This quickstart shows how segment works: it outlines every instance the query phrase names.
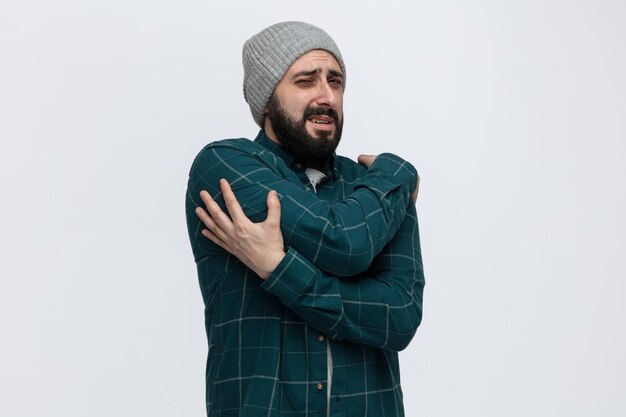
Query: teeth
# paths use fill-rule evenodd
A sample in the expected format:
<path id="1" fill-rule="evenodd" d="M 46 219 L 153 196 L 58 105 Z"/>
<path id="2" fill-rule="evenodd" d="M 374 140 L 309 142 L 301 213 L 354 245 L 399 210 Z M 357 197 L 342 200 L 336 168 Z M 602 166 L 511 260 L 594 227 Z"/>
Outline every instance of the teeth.
<path id="1" fill-rule="evenodd" d="M 330 122 L 320 120 L 316 119 L 312 119 L 312 122 L 318 124 L 329 124 Z"/>

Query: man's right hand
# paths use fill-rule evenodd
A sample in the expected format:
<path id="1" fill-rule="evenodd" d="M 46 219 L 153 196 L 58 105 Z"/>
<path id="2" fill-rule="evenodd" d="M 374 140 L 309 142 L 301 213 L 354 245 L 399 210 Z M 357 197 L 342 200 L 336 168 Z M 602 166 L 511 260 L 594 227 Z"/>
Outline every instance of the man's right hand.
<path id="1" fill-rule="evenodd" d="M 196 213 L 207 228 L 202 230 L 202 234 L 216 244 L 232 254 L 263 279 L 267 279 L 271 273 L 285 256 L 283 238 L 280 228 L 281 206 L 276 191 L 270 191 L 267 197 L 268 214 L 265 222 L 253 223 L 244 213 L 227 181 L 223 179 L 219 183 L 228 213 L 224 213 L 220 207 L 206 191 L 201 191 L 200 196 L 206 207 L 206 211 L 201 207 L 196 207 Z"/>
<path id="2" fill-rule="evenodd" d="M 377 157 L 377 155 L 363 154 L 359 155 L 357 160 L 359 164 L 364 165 L 368 170 L 372 164 Z M 417 182 L 416 187 L 413 193 L 412 194 L 412 198 L 415 204 L 417 199 L 419 189 L 420 179 L 419 174 L 417 177 Z"/>

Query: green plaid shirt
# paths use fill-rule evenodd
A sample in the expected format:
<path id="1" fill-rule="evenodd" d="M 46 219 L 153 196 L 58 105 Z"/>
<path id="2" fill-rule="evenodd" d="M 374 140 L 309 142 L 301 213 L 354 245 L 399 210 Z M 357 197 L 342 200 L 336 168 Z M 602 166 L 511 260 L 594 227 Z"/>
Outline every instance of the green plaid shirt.
<path id="1" fill-rule="evenodd" d="M 208 416 L 344 417 L 383 416 L 404 416 L 397 351 L 407 347 L 421 321 L 424 279 L 415 206 L 410 198 L 418 180 L 415 169 L 407 162 L 391 154 L 380 154 L 369 170 L 344 157 L 334 156 L 325 167 L 326 178 L 313 189 L 303 167 L 297 163 L 261 131 L 255 140 L 233 139 L 214 142 L 205 147 L 196 158 L 191 169 L 186 202 L 188 228 L 205 306 L 205 321 L 209 347 L 206 374 L 206 404 Z M 277 190 L 281 203 L 281 228 L 287 250 L 286 256 L 267 280 L 263 281 L 238 260 L 201 235 L 202 226 L 193 209 L 202 205 L 199 190 L 207 190 L 224 209 L 218 183 L 220 178 L 228 179 L 245 213 L 255 222 L 263 221 L 267 215 L 266 197 L 269 190 Z"/>

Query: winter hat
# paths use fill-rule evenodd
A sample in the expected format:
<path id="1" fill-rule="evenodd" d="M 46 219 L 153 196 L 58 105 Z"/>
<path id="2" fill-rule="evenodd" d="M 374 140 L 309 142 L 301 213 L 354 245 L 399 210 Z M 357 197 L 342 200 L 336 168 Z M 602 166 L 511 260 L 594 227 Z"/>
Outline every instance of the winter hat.
<path id="1" fill-rule="evenodd" d="M 243 85 L 244 98 L 249 105 L 253 117 L 258 126 L 263 127 L 264 111 L 275 88 L 292 64 L 301 56 L 312 50 L 321 49 L 329 52 L 335 57 L 341 68 L 344 78 L 343 89 L 345 89 L 345 79 L 346 73 L 344 63 L 339 50 L 333 39 L 324 31 L 312 25 L 301 22 L 283 22 L 270 26 L 244 42 L 243 53 L 244 80 Z"/>

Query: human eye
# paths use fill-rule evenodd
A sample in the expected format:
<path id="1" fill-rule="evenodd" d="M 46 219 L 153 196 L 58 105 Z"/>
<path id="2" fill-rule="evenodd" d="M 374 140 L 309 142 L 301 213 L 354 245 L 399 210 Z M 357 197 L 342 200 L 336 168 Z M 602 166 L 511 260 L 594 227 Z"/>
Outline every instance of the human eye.
<path id="1" fill-rule="evenodd" d="M 343 84 L 343 80 L 340 78 L 332 78 L 328 80 L 329 84 L 334 86 L 341 87 Z"/>

